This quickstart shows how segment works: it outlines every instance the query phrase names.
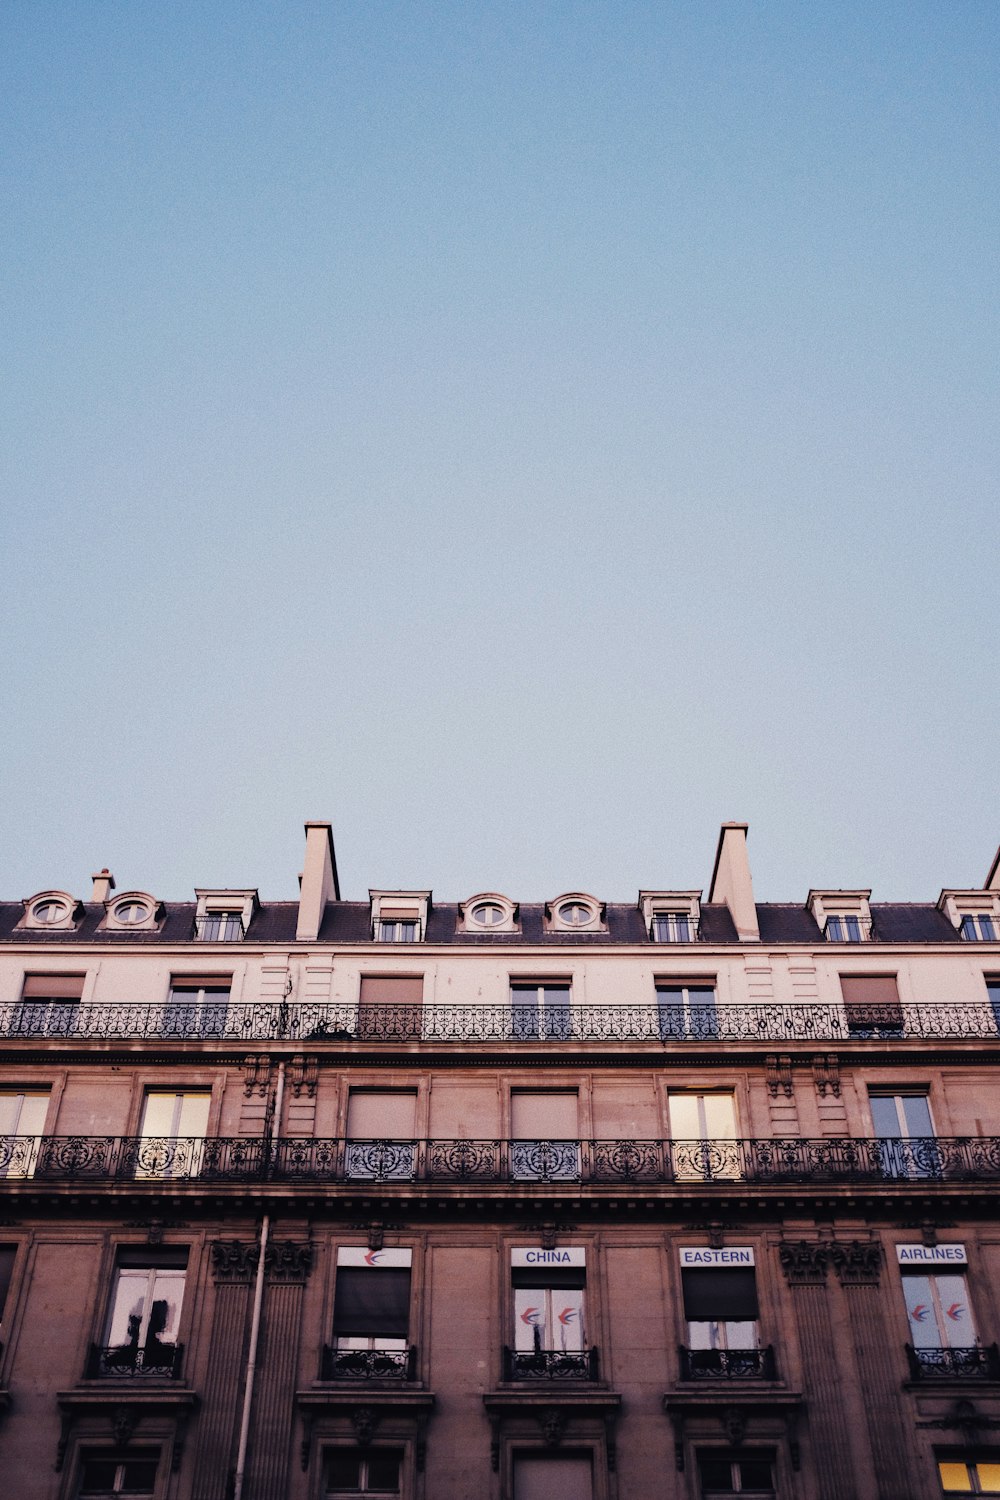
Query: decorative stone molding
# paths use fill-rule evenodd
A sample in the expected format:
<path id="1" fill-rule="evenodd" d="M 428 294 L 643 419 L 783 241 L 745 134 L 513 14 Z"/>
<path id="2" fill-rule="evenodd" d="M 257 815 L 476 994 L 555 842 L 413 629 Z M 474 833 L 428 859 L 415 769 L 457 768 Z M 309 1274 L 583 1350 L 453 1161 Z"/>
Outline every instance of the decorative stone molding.
<path id="1" fill-rule="evenodd" d="M 782 1241 L 778 1247 L 780 1264 L 790 1286 L 824 1285 L 830 1256 L 829 1247 L 826 1243 L 802 1241 Z"/>
<path id="2" fill-rule="evenodd" d="M 841 1087 L 838 1056 L 832 1052 L 827 1054 L 816 1054 L 813 1058 L 813 1076 L 816 1090 L 820 1097 L 825 1097 L 829 1094 L 835 1097 L 840 1097 Z"/>
<path id="3" fill-rule="evenodd" d="M 354 1429 L 358 1446 L 364 1448 L 369 1446 L 379 1424 L 380 1415 L 372 1406 L 359 1406 L 352 1409 L 350 1416 L 351 1422 Z"/>
<path id="4" fill-rule="evenodd" d="M 296 1098 L 304 1096 L 311 1098 L 315 1097 L 318 1079 L 318 1058 L 314 1055 L 296 1055 L 289 1063 L 286 1074 L 286 1080 L 292 1094 Z"/>
<path id="5" fill-rule="evenodd" d="M 271 1078 L 271 1060 L 268 1054 L 247 1055 L 243 1064 L 244 1084 L 244 1095 L 248 1098 L 256 1096 L 267 1099 Z"/>
<path id="6" fill-rule="evenodd" d="M 259 1250 L 256 1241 L 212 1241 L 210 1249 L 213 1272 L 216 1282 L 250 1282 L 256 1274 L 257 1263 Z"/>
<path id="7" fill-rule="evenodd" d="M 786 1054 L 768 1054 L 765 1059 L 766 1080 L 768 1091 L 771 1097 L 776 1097 L 780 1092 L 790 1099 L 793 1094 L 793 1087 L 790 1056 Z"/>
<path id="8" fill-rule="evenodd" d="M 292 1241 L 273 1241 L 268 1247 L 265 1256 L 265 1271 L 269 1280 L 287 1283 L 304 1283 L 307 1279 L 313 1263 L 313 1249 L 312 1244 Z"/>
<path id="9" fill-rule="evenodd" d="M 916 1421 L 916 1428 L 946 1431 L 959 1431 L 966 1445 L 972 1445 L 981 1439 L 983 1432 L 1000 1429 L 1000 1419 L 984 1416 L 976 1408 L 973 1402 L 967 1399 L 959 1399 L 955 1403 L 950 1414 L 941 1418 Z"/>
<path id="10" fill-rule="evenodd" d="M 881 1267 L 881 1249 L 877 1243 L 854 1240 L 848 1243 L 834 1242 L 829 1245 L 829 1256 L 842 1287 L 877 1287 L 880 1281 Z"/>

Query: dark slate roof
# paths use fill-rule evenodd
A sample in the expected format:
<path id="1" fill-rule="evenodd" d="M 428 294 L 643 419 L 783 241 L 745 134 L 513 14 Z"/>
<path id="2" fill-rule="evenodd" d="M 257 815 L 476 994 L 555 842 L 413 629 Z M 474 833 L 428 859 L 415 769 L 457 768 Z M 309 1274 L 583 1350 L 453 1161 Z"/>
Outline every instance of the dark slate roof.
<path id="1" fill-rule="evenodd" d="M 531 944 L 586 948 L 601 948 L 649 941 L 641 912 L 634 903 L 608 903 L 606 910 L 607 932 L 550 932 L 545 929 L 543 903 L 521 903 L 517 933 L 464 932 L 461 928 L 457 903 L 432 904 L 425 938 L 430 944 L 503 948 Z M 168 903 L 162 927 L 149 931 L 103 930 L 99 926 L 105 914 L 103 904 L 85 904 L 83 917 L 73 932 L 17 929 L 24 907 L 19 903 L 0 903 L 0 941 L 59 946 L 73 940 L 135 947 L 183 943 L 194 938 L 195 903 Z M 875 943 L 950 943 L 962 941 L 944 914 L 930 904 L 885 904 L 871 905 Z M 761 942 L 765 945 L 818 945 L 823 937 L 811 913 L 799 903 L 759 903 L 757 909 Z M 318 937 L 321 943 L 349 945 L 371 941 L 371 919 L 369 902 L 341 902 L 328 904 Z M 251 943 L 288 945 L 295 941 L 298 908 L 296 902 L 262 903 L 251 920 L 246 939 Z M 727 906 L 702 904 L 699 941 L 710 944 L 737 944 L 739 940 Z"/>

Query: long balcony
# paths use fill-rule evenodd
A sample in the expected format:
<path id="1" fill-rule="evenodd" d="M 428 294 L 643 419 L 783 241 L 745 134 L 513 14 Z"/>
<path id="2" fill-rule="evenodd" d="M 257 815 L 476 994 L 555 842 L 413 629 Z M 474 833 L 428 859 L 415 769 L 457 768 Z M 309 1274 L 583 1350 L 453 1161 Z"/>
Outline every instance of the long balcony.
<path id="1" fill-rule="evenodd" d="M 871 1005 L 850 1011 L 837 1004 L 647 1004 L 574 1005 L 547 1010 L 511 1004 L 345 1004 L 287 1001 L 231 1002 L 216 999 L 200 1004 L 191 1001 L 82 1003 L 78 1001 L 31 1000 L 0 1004 L 0 1038 L 186 1041 L 217 1040 L 305 1043 L 424 1044 L 500 1043 L 527 1047 L 578 1042 L 648 1042 L 666 1046 L 728 1042 L 781 1044 L 893 1040 L 943 1040 L 1000 1041 L 1000 1014 L 988 1003 L 932 1003 Z"/>
<path id="2" fill-rule="evenodd" d="M 788 1138 L 699 1141 L 637 1140 L 512 1141 L 499 1139 L 357 1140 L 285 1137 L 270 1145 L 258 1138 L 169 1138 L 78 1135 L 59 1137 L 0 1137 L 0 1189 L 28 1183 L 114 1183 L 177 1189 L 206 1183 L 341 1184 L 364 1190 L 366 1184 L 433 1185 L 436 1190 L 467 1185 L 508 1185 L 534 1191 L 547 1185 L 667 1187 L 698 1191 L 709 1186 L 858 1185 L 1000 1183 L 1000 1137 L 852 1138 Z"/>

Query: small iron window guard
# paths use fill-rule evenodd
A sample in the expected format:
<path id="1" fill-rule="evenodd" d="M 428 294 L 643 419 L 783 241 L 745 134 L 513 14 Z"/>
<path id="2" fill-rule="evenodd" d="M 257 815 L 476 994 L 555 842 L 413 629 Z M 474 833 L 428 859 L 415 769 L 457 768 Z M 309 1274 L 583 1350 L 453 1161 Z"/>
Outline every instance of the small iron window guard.
<path id="1" fill-rule="evenodd" d="M 183 1360 L 184 1344 L 148 1344 L 144 1346 L 132 1344 L 109 1347 L 91 1345 L 85 1377 L 92 1379 L 179 1379 Z"/>
<path id="2" fill-rule="evenodd" d="M 773 1346 L 750 1349 L 692 1349 L 679 1345 L 681 1380 L 709 1380 L 716 1379 L 739 1380 L 751 1379 L 776 1380 L 777 1374 Z"/>
<path id="3" fill-rule="evenodd" d="M 241 913 L 230 912 L 208 912 L 195 918 L 195 936 L 197 941 L 214 942 L 239 942 L 245 938 L 246 932 Z"/>
<path id="4" fill-rule="evenodd" d="M 504 1380 L 509 1381 L 596 1381 L 599 1377 L 599 1353 L 596 1347 L 576 1352 L 543 1350 L 535 1351 L 518 1351 L 507 1347 L 504 1351 Z"/>
<path id="5" fill-rule="evenodd" d="M 935 1348 L 915 1348 L 909 1344 L 905 1345 L 910 1371 L 912 1381 L 1000 1381 L 1000 1352 L 996 1343 L 986 1346 Z"/>
<path id="6" fill-rule="evenodd" d="M 325 1345 L 322 1354 L 320 1379 L 324 1380 L 365 1381 L 389 1380 L 397 1382 L 414 1381 L 416 1374 L 417 1349 L 415 1345 L 402 1350 L 372 1349 L 348 1349 Z"/>

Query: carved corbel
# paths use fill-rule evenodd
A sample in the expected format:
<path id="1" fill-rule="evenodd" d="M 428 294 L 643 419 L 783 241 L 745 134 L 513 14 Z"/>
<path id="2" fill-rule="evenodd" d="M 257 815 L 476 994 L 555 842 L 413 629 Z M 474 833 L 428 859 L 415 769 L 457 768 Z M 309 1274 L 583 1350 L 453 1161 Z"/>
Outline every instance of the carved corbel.
<path id="1" fill-rule="evenodd" d="M 307 1279 L 312 1266 L 313 1248 L 311 1244 L 292 1241 L 271 1242 L 265 1254 L 267 1273 L 271 1280 L 287 1283 L 304 1283 Z"/>
<path id="2" fill-rule="evenodd" d="M 308 1470 L 310 1460 L 312 1440 L 313 1422 L 312 1414 L 307 1411 L 302 1412 L 302 1425 L 303 1431 L 300 1448 L 300 1465 L 303 1472 Z"/>
<path id="3" fill-rule="evenodd" d="M 310 1098 L 315 1097 L 318 1078 L 318 1061 L 315 1055 L 295 1055 L 288 1066 L 287 1081 L 293 1096 L 298 1098 L 304 1095 Z"/>
<path id="4" fill-rule="evenodd" d="M 677 1472 L 683 1473 L 685 1469 L 685 1446 L 684 1442 L 685 1418 L 681 1411 L 671 1412 L 671 1421 L 674 1432 L 674 1446 L 675 1468 Z"/>
<path id="5" fill-rule="evenodd" d="M 537 1415 L 546 1447 L 557 1447 L 561 1443 L 566 1423 L 566 1414 L 559 1409 L 554 1407 L 545 1409 Z"/>
<path id="6" fill-rule="evenodd" d="M 790 1286 L 825 1285 L 827 1268 L 830 1256 L 828 1246 L 820 1242 L 798 1241 L 782 1241 L 778 1247 L 780 1263 Z"/>
<path id="7" fill-rule="evenodd" d="M 69 1442 L 74 1422 L 74 1414 L 69 1410 L 64 1410 L 61 1414 L 59 1439 L 57 1443 L 56 1456 L 54 1467 L 57 1473 L 62 1471 Z"/>
<path id="8" fill-rule="evenodd" d="M 848 1243 L 834 1242 L 829 1247 L 829 1255 L 841 1285 L 845 1287 L 878 1286 L 880 1282 L 881 1266 L 881 1250 L 877 1243 L 854 1240 Z"/>
<path id="9" fill-rule="evenodd" d="M 231 1240 L 227 1241 L 218 1240 L 211 1243 L 211 1257 L 213 1272 L 216 1282 L 250 1282 L 255 1275 L 259 1251 L 256 1242 Z"/>
<path id="10" fill-rule="evenodd" d="M 491 1423 L 490 1459 L 492 1472 L 499 1472 L 500 1465 L 501 1435 L 500 1420 L 494 1419 Z"/>
<path id="11" fill-rule="evenodd" d="M 617 1465 L 616 1432 L 616 1416 L 612 1412 L 605 1415 L 605 1431 L 607 1466 L 610 1473 L 615 1473 Z"/>
<path id="12" fill-rule="evenodd" d="M 790 1098 L 793 1093 L 793 1088 L 790 1056 L 786 1054 L 768 1054 L 765 1059 L 766 1080 L 769 1093 L 772 1097 L 776 1097 L 779 1092 Z"/>
<path id="13" fill-rule="evenodd" d="M 833 1053 L 815 1055 L 813 1059 L 813 1073 L 814 1081 L 817 1092 L 821 1097 L 825 1097 L 828 1093 L 839 1098 L 841 1091 L 838 1056 Z"/>
<path id="14" fill-rule="evenodd" d="M 171 1457 L 171 1471 L 177 1473 L 180 1469 L 186 1441 L 189 1416 L 187 1411 L 182 1409 L 177 1416 L 175 1426 L 175 1434 Z"/>
<path id="15" fill-rule="evenodd" d="M 417 1473 L 423 1473 L 425 1469 L 427 1440 L 427 1420 L 425 1416 L 420 1416 L 417 1421 L 415 1445 L 415 1465 Z"/>
<path id="16" fill-rule="evenodd" d="M 137 1423 L 137 1413 L 134 1408 L 127 1405 L 121 1405 L 114 1408 L 111 1415 L 111 1429 L 114 1442 L 119 1447 L 127 1447 L 135 1430 Z"/>
<path id="17" fill-rule="evenodd" d="M 255 1054 L 246 1056 L 243 1066 L 245 1097 L 250 1098 L 256 1094 L 262 1098 L 267 1098 L 271 1079 L 271 1060 L 269 1054 Z"/>

